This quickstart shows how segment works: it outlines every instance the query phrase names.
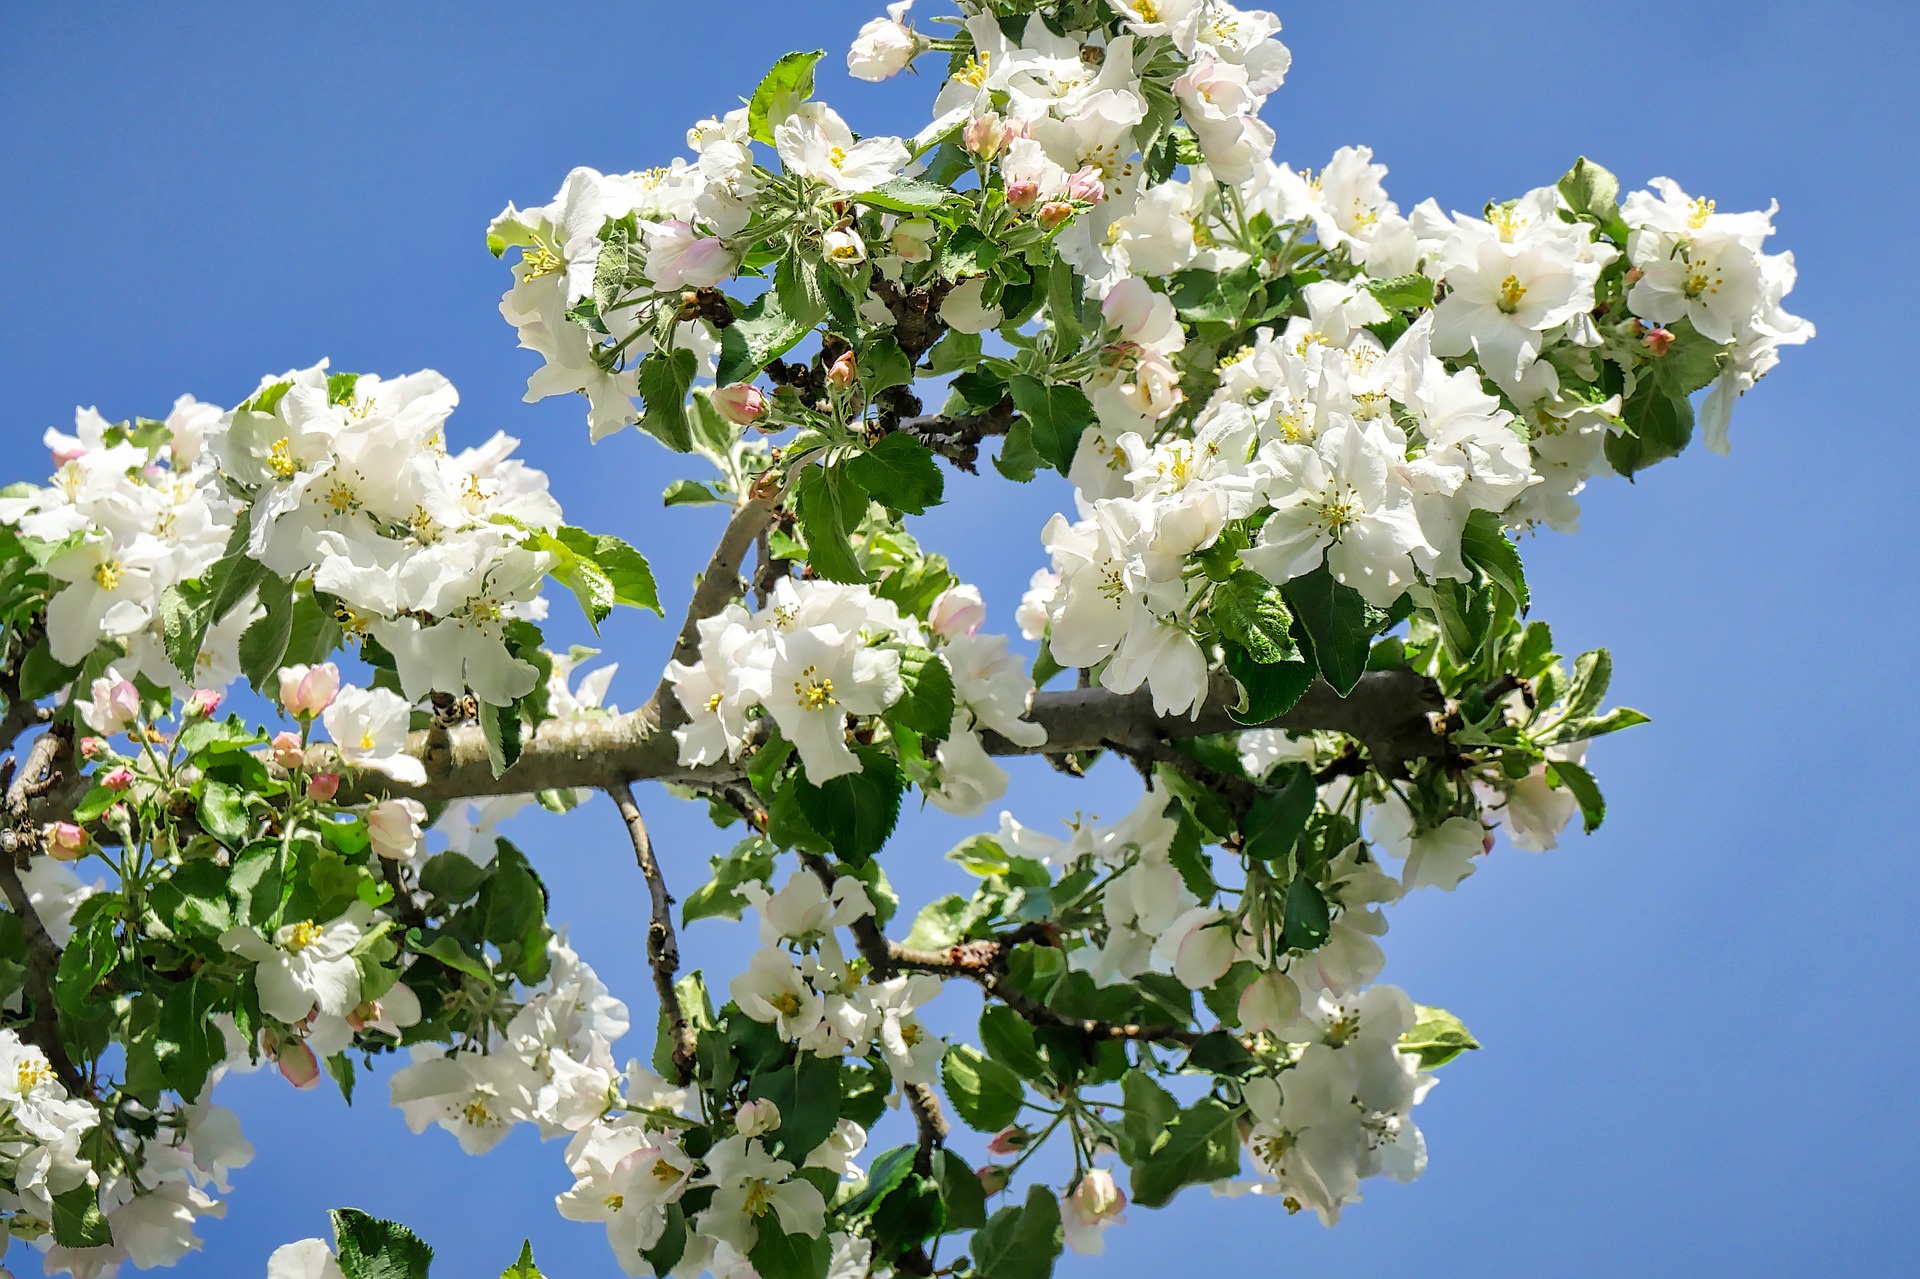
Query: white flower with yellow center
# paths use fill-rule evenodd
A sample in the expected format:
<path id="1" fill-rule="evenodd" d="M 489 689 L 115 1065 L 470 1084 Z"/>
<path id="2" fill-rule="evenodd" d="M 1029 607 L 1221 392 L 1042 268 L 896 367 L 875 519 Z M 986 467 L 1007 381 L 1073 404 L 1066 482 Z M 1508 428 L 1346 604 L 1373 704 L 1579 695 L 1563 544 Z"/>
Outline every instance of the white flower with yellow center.
<path id="1" fill-rule="evenodd" d="M 750 1251 L 764 1221 L 786 1235 L 818 1236 L 824 1228 L 825 1202 L 819 1190 L 807 1181 L 789 1180 L 795 1166 L 769 1154 L 759 1140 L 734 1135 L 718 1143 L 704 1156 L 709 1172 L 698 1183 L 715 1188 L 710 1205 L 696 1218 L 700 1232 L 723 1241 L 742 1253 Z"/>
<path id="2" fill-rule="evenodd" d="M 846 122 L 824 103 L 804 103 L 774 129 L 777 152 L 788 170 L 845 195 L 867 192 L 897 177 L 912 156 L 898 137 L 871 137 L 856 141 Z"/>
<path id="3" fill-rule="evenodd" d="M 348 764 L 376 771 L 406 785 L 420 785 L 426 781 L 424 766 L 418 758 L 407 753 L 410 707 L 407 700 L 387 689 L 366 689 L 349 686 L 340 690 L 321 718 L 342 759 Z"/>

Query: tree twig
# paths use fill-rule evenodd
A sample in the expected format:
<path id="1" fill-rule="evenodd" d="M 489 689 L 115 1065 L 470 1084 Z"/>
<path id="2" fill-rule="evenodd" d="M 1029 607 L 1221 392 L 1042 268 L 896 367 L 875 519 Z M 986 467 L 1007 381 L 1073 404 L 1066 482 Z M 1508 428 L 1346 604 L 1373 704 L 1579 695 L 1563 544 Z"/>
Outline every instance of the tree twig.
<path id="1" fill-rule="evenodd" d="M 680 958 L 672 922 L 672 898 L 659 866 L 648 830 L 629 786 L 623 782 L 607 787 L 607 792 L 614 801 L 627 828 L 634 847 L 636 861 L 648 885 L 651 901 L 651 919 L 647 932 L 647 956 L 672 1042 L 671 1055 L 678 1084 L 692 1080 L 696 1058 L 696 1040 L 675 986 Z"/>

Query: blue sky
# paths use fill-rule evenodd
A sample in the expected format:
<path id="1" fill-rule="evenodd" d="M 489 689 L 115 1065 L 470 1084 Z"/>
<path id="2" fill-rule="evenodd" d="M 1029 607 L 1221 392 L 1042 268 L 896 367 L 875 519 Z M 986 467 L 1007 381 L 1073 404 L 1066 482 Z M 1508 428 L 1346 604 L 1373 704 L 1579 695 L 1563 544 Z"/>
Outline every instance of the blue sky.
<path id="1" fill-rule="evenodd" d="M 1582 533 L 1527 544 L 1536 605 L 1567 651 L 1610 645 L 1618 695 L 1656 721 L 1595 748 L 1612 815 L 1602 832 L 1543 857 L 1502 850 L 1455 895 L 1421 894 L 1394 912 L 1388 978 L 1464 1017 L 1488 1047 L 1451 1067 L 1420 1113 L 1433 1164 L 1419 1184 L 1376 1187 L 1334 1232 L 1259 1203 L 1186 1198 L 1159 1214 L 1137 1210 L 1105 1263 L 1067 1263 L 1066 1274 L 1156 1274 L 1175 1264 L 1467 1275 L 1896 1273 L 1909 1265 L 1920 1150 L 1907 1074 L 1920 1049 L 1912 822 L 1897 811 L 1920 745 L 1920 710 L 1901 653 L 1918 620 L 1904 402 L 1916 270 L 1913 49 L 1920 10 L 1905 4 L 1671 3 L 1660 8 L 1494 0 L 1283 8 L 1296 70 L 1268 107 L 1284 159 L 1318 167 L 1338 144 L 1372 144 L 1403 207 L 1428 195 L 1463 209 L 1552 180 L 1585 152 L 1636 184 L 1665 173 L 1732 210 L 1781 200 L 1777 246 L 1797 251 L 1802 280 L 1791 304 L 1822 330 L 1740 407 L 1731 459 L 1699 453 L 1590 494 Z M 182 391 L 232 404 L 262 375 L 330 356 L 336 367 L 393 373 L 434 366 L 462 389 L 454 441 L 512 431 L 579 523 L 624 535 L 648 552 L 675 610 L 717 524 L 713 512 L 662 511 L 656 496 L 683 464 L 632 432 L 591 449 L 577 404 L 519 402 L 530 361 L 493 309 L 507 276 L 481 244 L 486 220 L 508 201 L 543 202 L 573 164 L 626 171 L 678 155 L 687 123 L 730 105 L 782 51 L 845 44 L 878 3 L 466 4 L 10 6 L 0 21 L 0 188 L 12 213 L 0 329 L 9 403 L 5 480 L 44 475 L 39 433 L 89 403 L 113 417 L 162 413 Z M 406 1219 L 439 1248 L 445 1277 L 497 1274 L 529 1234 L 549 1275 L 577 1279 L 617 1274 L 597 1229 L 560 1222 L 547 1202 L 566 1183 L 558 1149 L 521 1134 L 484 1159 L 466 1159 L 443 1133 L 412 1139 L 375 1086 L 350 1111 L 329 1091 L 293 1095 L 271 1074 L 225 1086 L 260 1153 L 182 1274 L 258 1275 L 273 1245 L 322 1230 L 327 1206 L 353 1204 Z M 529 819 L 518 829 L 585 953 L 652 1024 L 639 938 L 645 894 L 603 800 L 568 819 Z M 1061 489 L 959 478 L 921 531 L 982 587 L 1003 630 Z M 1077 792 L 1037 766 L 1017 774 L 1008 805 L 1030 822 L 1079 808 L 1113 814 L 1130 796 L 1127 776 L 1104 767 Z M 928 79 L 858 87 L 833 70 L 821 88 L 863 131 L 911 131 L 934 87 Z M 726 838 L 659 792 L 643 795 L 670 873 L 685 892 Z M 607 627 L 622 705 L 639 703 L 667 649 L 667 626 L 637 614 Z M 939 854 L 971 825 L 916 820 L 887 865 L 910 901 L 941 889 Z M 750 935 L 707 922 L 686 939 L 693 960 L 729 971 Z"/>

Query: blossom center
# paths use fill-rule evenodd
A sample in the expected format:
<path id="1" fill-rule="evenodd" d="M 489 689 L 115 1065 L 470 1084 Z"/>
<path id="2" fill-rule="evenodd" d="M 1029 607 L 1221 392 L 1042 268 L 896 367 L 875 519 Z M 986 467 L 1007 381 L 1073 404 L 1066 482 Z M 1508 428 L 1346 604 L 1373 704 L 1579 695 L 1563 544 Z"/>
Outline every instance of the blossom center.
<path id="1" fill-rule="evenodd" d="M 303 920 L 296 923 L 291 927 L 285 946 L 287 950 L 297 953 L 315 944 L 320 938 L 322 931 L 319 925 L 310 920 Z"/>
<path id="2" fill-rule="evenodd" d="M 53 1082 L 54 1076 L 50 1067 L 45 1061 L 35 1058 L 26 1058 L 19 1063 L 16 1072 L 15 1091 L 23 1096 L 38 1087 Z"/>
<path id="3" fill-rule="evenodd" d="M 326 496 L 327 505 L 337 514 L 345 514 L 358 508 L 359 501 L 353 490 L 343 483 L 336 480 L 331 485 Z"/>
<path id="4" fill-rule="evenodd" d="M 564 260 L 556 253 L 544 246 L 533 246 L 523 249 L 521 264 L 523 271 L 522 280 L 530 280 L 558 273 L 565 268 Z"/>
<path id="5" fill-rule="evenodd" d="M 770 997 L 767 1001 L 770 1006 L 783 1016 L 792 1017 L 800 1011 L 801 1002 L 798 996 L 790 992 L 786 992 Z"/>
<path id="6" fill-rule="evenodd" d="M 1528 288 L 1520 283 L 1515 274 L 1509 274 L 1502 282 L 1498 291 L 1497 307 L 1502 312 L 1510 315 L 1516 312 L 1522 300 L 1528 292 Z"/>
<path id="7" fill-rule="evenodd" d="M 764 1216 L 772 1205 L 773 1191 L 764 1178 L 750 1179 L 746 1186 L 746 1192 L 742 1207 L 745 1214 L 750 1217 L 757 1218 Z"/>
<path id="8" fill-rule="evenodd" d="M 819 675 L 817 666 L 809 665 L 802 671 L 800 680 L 795 681 L 794 688 L 796 699 L 804 710 L 820 711 L 837 704 L 831 679 Z"/>
<path id="9" fill-rule="evenodd" d="M 107 560 L 100 563 L 93 572 L 93 577 L 100 590 L 112 591 L 121 583 L 124 569 L 118 560 Z"/>
<path id="10" fill-rule="evenodd" d="M 836 145 L 829 148 L 828 159 L 830 164 L 837 170 L 843 167 L 847 158 L 847 153 L 845 149 Z"/>
<path id="11" fill-rule="evenodd" d="M 287 437 L 281 437 L 270 446 L 267 464 L 269 469 L 280 478 L 289 478 L 300 468 L 291 454 L 290 441 Z"/>
<path id="12" fill-rule="evenodd" d="M 1716 209 L 1716 202 L 1708 198 L 1700 197 L 1692 200 L 1689 205 L 1688 224 L 1690 228 L 1696 230 L 1701 229 L 1714 214 Z"/>

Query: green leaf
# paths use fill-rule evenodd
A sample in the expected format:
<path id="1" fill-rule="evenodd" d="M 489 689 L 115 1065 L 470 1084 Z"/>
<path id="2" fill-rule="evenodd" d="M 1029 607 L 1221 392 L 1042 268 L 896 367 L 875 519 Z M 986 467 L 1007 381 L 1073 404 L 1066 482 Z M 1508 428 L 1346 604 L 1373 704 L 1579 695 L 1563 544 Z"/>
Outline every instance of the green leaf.
<path id="1" fill-rule="evenodd" d="M 944 489 L 944 477 L 929 448 L 907 435 L 896 433 L 885 436 L 868 450 L 849 459 L 843 464 L 847 474 L 886 507 L 909 514 L 923 514 L 927 508 L 941 502 Z"/>
<path id="2" fill-rule="evenodd" d="M 1365 600 L 1354 590 L 1336 581 L 1324 565 L 1310 573 L 1287 582 L 1282 590 L 1304 637 L 1303 646 L 1321 676 L 1343 697 L 1352 691 L 1365 671 L 1372 633 Z"/>
<path id="3" fill-rule="evenodd" d="M 610 535 L 596 535 L 569 525 L 556 530 L 538 532 L 532 547 L 555 557 L 549 575 L 572 590 L 595 631 L 616 606 L 625 605 L 662 613 L 656 583 L 646 559 L 625 541 Z"/>
<path id="4" fill-rule="evenodd" d="M 1243 825 L 1246 856 L 1257 861 L 1274 862 L 1283 859 L 1292 851 L 1317 804 L 1318 792 L 1310 771 L 1304 765 L 1291 765 L 1282 770 L 1287 780 L 1276 790 L 1264 790 L 1251 806 Z"/>
<path id="5" fill-rule="evenodd" d="M 983 1010 L 979 1022 L 981 1048 L 994 1060 L 1009 1067 L 1024 1079 L 1038 1081 L 1048 1079 L 1049 1072 L 1037 1048 L 1033 1027 L 1008 1006 L 993 1004 Z"/>
<path id="6" fill-rule="evenodd" d="M 720 495 L 707 485 L 690 479 L 680 479 L 672 482 L 663 491 L 662 498 L 664 506 L 712 504 L 722 501 Z"/>
<path id="7" fill-rule="evenodd" d="M 1592 833 L 1602 824 L 1605 814 L 1604 799 L 1591 773 L 1580 765 L 1566 761 L 1552 761 L 1546 765 L 1546 778 L 1550 784 L 1564 789 L 1573 795 L 1580 807 L 1585 833 Z"/>
<path id="8" fill-rule="evenodd" d="M 916 1158 L 916 1147 L 909 1145 L 890 1149 L 874 1157 L 868 1170 L 866 1183 L 859 1192 L 847 1200 L 842 1210 L 847 1216 L 859 1216 L 868 1212 L 897 1187 L 903 1183 L 911 1172 Z"/>
<path id="9" fill-rule="evenodd" d="M 1620 220 L 1618 204 L 1619 181 L 1611 171 L 1581 156 L 1572 168 L 1557 184 L 1560 193 L 1575 214 L 1594 218 L 1603 228 L 1611 231 Z"/>
<path id="10" fill-rule="evenodd" d="M 1691 439 L 1694 422 L 1693 407 L 1686 397 L 1671 394 L 1653 377 L 1641 381 L 1622 406 L 1622 418 L 1630 433 L 1608 433 L 1604 447 L 1608 460 L 1620 474 L 1629 477 L 1683 451 Z"/>
<path id="11" fill-rule="evenodd" d="M 955 194 L 946 187 L 916 178 L 900 177 L 890 181 L 873 190 L 854 195 L 855 200 L 870 207 L 897 213 L 912 214 L 931 212 L 939 209 Z"/>
<path id="12" fill-rule="evenodd" d="M 1145 1159 L 1132 1169 L 1133 1198 L 1144 1207 L 1159 1207 L 1169 1202 L 1182 1186 L 1225 1180 L 1238 1174 L 1241 1162 L 1237 1126 L 1239 1112 L 1210 1097 L 1180 1112 Z"/>
<path id="13" fill-rule="evenodd" d="M 294 629 L 293 586 L 291 582 L 273 575 L 260 578 L 257 598 L 264 611 L 262 615 L 246 627 L 238 643 L 238 656 L 241 672 L 255 690 L 266 691 L 276 672 L 282 667 Z"/>
<path id="14" fill-rule="evenodd" d="M 492 774 L 499 778 L 515 763 L 522 753 L 522 721 L 518 706 L 501 707 L 481 702 L 478 717 Z"/>
<path id="15" fill-rule="evenodd" d="M 1517 613 L 1524 613 L 1529 606 L 1529 592 L 1521 559 L 1516 546 L 1501 529 L 1498 516 L 1488 510 L 1474 510 L 1462 530 L 1461 553 L 1466 563 L 1476 568 L 1513 600 Z"/>
<path id="16" fill-rule="evenodd" d="M 748 103 L 748 131 L 753 140 L 769 145 L 774 143 L 774 129 L 811 96 L 814 88 L 814 66 L 824 55 L 824 49 L 808 52 L 791 52 L 782 56 L 762 79 Z"/>
<path id="17" fill-rule="evenodd" d="M 871 1214 L 871 1227 L 876 1256 L 895 1256 L 942 1233 L 946 1219 L 940 1184 L 934 1177 L 915 1173 L 905 1178 L 902 1184 L 880 1201 Z"/>
<path id="18" fill-rule="evenodd" d="M 682 925 L 688 924 L 698 919 L 715 917 L 739 920 L 748 902 L 740 888 L 748 882 L 764 882 L 773 874 L 775 849 L 765 838 L 756 835 L 744 840 L 728 853 L 711 858 L 712 877 L 684 900 L 682 907 Z"/>
<path id="19" fill-rule="evenodd" d="M 94 1186 L 84 1183 L 52 1198 L 52 1227 L 55 1242 L 64 1248 L 93 1248 L 110 1246 L 113 1242 L 110 1226 L 98 1203 L 98 1191 Z"/>
<path id="20" fill-rule="evenodd" d="M 1650 722 L 1649 717 L 1635 709 L 1624 707 L 1617 707 L 1603 715 L 1582 721 L 1578 728 L 1578 739 L 1588 739 L 1642 724 Z M 1570 737 L 1566 740 L 1576 740 Z"/>
<path id="21" fill-rule="evenodd" d="M 1215 589 L 1209 605 L 1208 614 L 1223 637 L 1239 645 L 1259 664 L 1283 663 L 1297 655 L 1291 633 L 1293 617 L 1282 591 L 1251 571 L 1241 570 Z"/>
<path id="22" fill-rule="evenodd" d="M 692 428 L 688 419 L 686 401 L 694 375 L 695 357 L 691 351 L 677 350 L 670 353 L 654 351 L 643 358 L 638 368 L 638 385 L 646 406 L 639 425 L 676 453 L 690 452 L 693 446 Z"/>
<path id="23" fill-rule="evenodd" d="M 607 228 L 602 237 L 602 247 L 596 262 L 590 295 L 595 307 L 596 315 L 603 316 L 613 308 L 624 288 L 630 263 L 633 257 L 631 235 L 626 225 L 616 224 Z"/>
<path id="24" fill-rule="evenodd" d="M 869 580 L 859 563 L 849 536 L 865 516 L 868 492 L 842 468 L 810 467 L 795 489 L 795 509 L 807 547 L 808 562 L 818 576 L 832 582 L 861 583 Z"/>
<path id="25" fill-rule="evenodd" d="M 944 740 L 950 730 L 956 704 L 953 678 L 943 659 L 926 649 L 907 648 L 901 651 L 901 676 L 906 690 L 900 700 L 886 712 L 887 720 L 935 741 Z"/>
<path id="26" fill-rule="evenodd" d="M 339 1265 L 346 1279 L 426 1279 L 433 1251 L 410 1230 L 395 1222 L 378 1219 L 355 1209 L 336 1209 L 331 1213 Z"/>
<path id="27" fill-rule="evenodd" d="M 776 263 L 773 286 L 782 310 L 795 321 L 816 324 L 827 314 L 829 285 L 823 273 L 830 270 L 822 260 L 795 250 L 788 253 Z"/>
<path id="28" fill-rule="evenodd" d="M 1566 696 L 1564 718 L 1571 723 L 1586 720 L 1598 710 L 1610 687 L 1612 675 L 1610 652 L 1604 648 L 1589 651 L 1576 658 L 1573 679 Z"/>
<path id="29" fill-rule="evenodd" d="M 1240 704 L 1229 709 L 1229 715 L 1235 722 L 1246 725 L 1265 724 L 1292 709 L 1312 683 L 1316 673 L 1313 666 L 1303 661 L 1263 664 L 1256 661 L 1245 649 L 1233 643 L 1223 645 L 1226 668 L 1240 686 L 1242 693 Z"/>
<path id="30" fill-rule="evenodd" d="M 942 1076 L 946 1091 L 960 1117 L 976 1130 L 991 1133 L 1007 1127 L 1017 1118 L 1024 1099 L 1024 1091 L 1019 1075 L 964 1043 L 955 1043 L 949 1047 L 942 1063 Z"/>
<path id="31" fill-rule="evenodd" d="M 970 1248 L 976 1274 L 982 1279 L 1048 1279 L 1065 1243 L 1058 1203 L 1046 1186 L 1030 1186 L 1025 1204 L 998 1209 L 972 1237 Z"/>
<path id="32" fill-rule="evenodd" d="M 503 1272 L 499 1279 L 546 1279 L 535 1263 L 530 1240 L 523 1242 L 522 1252 L 516 1262 Z"/>
<path id="33" fill-rule="evenodd" d="M 787 314 L 774 290 L 768 290 L 737 314 L 736 321 L 721 331 L 721 349 L 714 382 L 720 386 L 752 379 L 771 361 L 784 354 L 812 329 L 814 323 Z"/>
<path id="34" fill-rule="evenodd" d="M 1434 1069 L 1447 1063 L 1466 1051 L 1482 1047 L 1456 1016 L 1443 1009 L 1416 1004 L 1416 1023 L 1399 1041 L 1400 1050 L 1417 1056 L 1423 1069 Z"/>
<path id="35" fill-rule="evenodd" d="M 1063 475 L 1070 469 L 1082 432 L 1097 419 L 1093 406 L 1079 387 L 1065 384 L 1047 384 L 1028 374 L 1019 374 L 1009 379 L 1008 388 L 1017 408 L 1030 424 L 1035 449 L 1047 463 Z"/>
<path id="36" fill-rule="evenodd" d="M 189 580 L 167 587 L 160 596 L 157 605 L 162 630 L 163 646 L 170 663 L 189 683 L 195 679 L 198 656 L 213 618 L 214 596 L 200 581 Z"/>
<path id="37" fill-rule="evenodd" d="M 938 273 L 947 279 L 956 281 L 969 276 L 985 274 L 991 270 L 999 255 L 999 246 L 978 229 L 970 225 L 962 225 L 954 230 L 941 246 L 936 258 Z"/>
<path id="38" fill-rule="evenodd" d="M 1320 887 L 1303 875 L 1296 876 L 1289 885 L 1284 905 L 1282 939 L 1283 945 L 1291 950 L 1312 951 L 1324 944 L 1329 936 L 1331 919 L 1329 905 Z"/>
<path id="39" fill-rule="evenodd" d="M 237 846 L 250 832 L 252 824 L 247 813 L 247 791 L 208 777 L 203 783 L 201 794 L 196 804 L 196 812 L 203 829 L 228 846 Z"/>
<path id="40" fill-rule="evenodd" d="M 1390 310 L 1419 310 L 1433 306 L 1435 285 L 1433 279 L 1423 274 L 1413 273 L 1382 280 L 1369 280 L 1366 286 L 1380 304 Z"/>
<path id="41" fill-rule="evenodd" d="M 802 772 L 797 775 L 796 798 L 807 823 L 828 840 L 836 856 L 853 863 L 863 862 L 881 850 L 897 821 L 905 781 L 891 752 L 873 745 L 854 748 L 862 771 L 832 778 L 816 787 Z"/>
<path id="42" fill-rule="evenodd" d="M 1017 418 L 1005 434 L 1002 445 L 994 458 L 994 467 L 1007 479 L 1021 483 L 1030 482 L 1044 462 L 1035 444 L 1032 424 L 1027 418 Z"/>
<path id="43" fill-rule="evenodd" d="M 778 1215 L 770 1213 L 760 1219 L 758 1239 L 747 1255 L 759 1279 L 820 1279 L 826 1272 L 831 1253 L 830 1243 L 826 1238 L 787 1234 L 780 1228 Z"/>
<path id="44" fill-rule="evenodd" d="M 83 1015 L 93 998 L 95 990 L 119 962 L 120 952 L 115 932 L 117 897 L 103 894 L 92 899 L 76 912 L 74 932 L 66 948 L 61 952 L 54 979 L 54 999 L 59 1008 L 76 1016 Z"/>
<path id="45" fill-rule="evenodd" d="M 1665 354 L 1651 357 L 1647 369 L 1669 394 L 1679 397 L 1687 397 L 1711 384 L 1720 374 L 1730 346 L 1714 343 L 1700 335 L 1689 320 L 1682 318 L 1665 326 L 1674 336 Z"/>
<path id="46" fill-rule="evenodd" d="M 840 1116 L 841 1064 L 837 1058 L 823 1059 L 810 1052 L 801 1052 L 778 1070 L 755 1074 L 748 1084 L 748 1098 L 771 1100 L 779 1110 L 780 1123 L 772 1134 L 773 1152 L 798 1165 L 832 1134 Z"/>
<path id="47" fill-rule="evenodd" d="M 943 1148 L 935 1152 L 935 1170 L 946 1212 L 945 1229 L 949 1232 L 973 1230 L 985 1224 L 986 1218 L 984 1190 L 975 1171 L 967 1162 L 952 1151 Z"/>

